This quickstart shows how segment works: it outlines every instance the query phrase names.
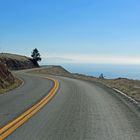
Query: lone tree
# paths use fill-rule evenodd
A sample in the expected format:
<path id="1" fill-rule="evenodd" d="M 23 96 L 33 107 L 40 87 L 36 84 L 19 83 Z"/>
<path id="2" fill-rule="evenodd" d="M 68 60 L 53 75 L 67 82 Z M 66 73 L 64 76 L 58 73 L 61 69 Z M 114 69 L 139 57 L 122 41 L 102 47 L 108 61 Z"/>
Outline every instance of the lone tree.
<path id="1" fill-rule="evenodd" d="M 41 61 L 41 57 L 39 52 L 37 48 L 35 48 L 32 53 L 31 56 L 33 59 L 33 63 L 36 65 L 38 65 L 38 61 Z"/>

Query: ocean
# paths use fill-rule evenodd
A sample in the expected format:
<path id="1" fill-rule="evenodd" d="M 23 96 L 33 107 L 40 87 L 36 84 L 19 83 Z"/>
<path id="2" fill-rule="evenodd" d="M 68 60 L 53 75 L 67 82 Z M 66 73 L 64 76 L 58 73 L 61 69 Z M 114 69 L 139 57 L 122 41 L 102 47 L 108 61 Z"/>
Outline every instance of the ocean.
<path id="1" fill-rule="evenodd" d="M 63 64 L 60 66 L 62 66 L 69 71 L 73 73 L 79 73 L 88 75 L 92 76 L 99 77 L 99 76 L 102 72 L 103 74 L 106 77 L 104 78 L 110 79 L 119 78 L 119 77 L 123 78 L 127 78 L 131 79 L 140 80 L 140 65 L 113 65 L 101 64 L 103 65 L 99 64 Z"/>

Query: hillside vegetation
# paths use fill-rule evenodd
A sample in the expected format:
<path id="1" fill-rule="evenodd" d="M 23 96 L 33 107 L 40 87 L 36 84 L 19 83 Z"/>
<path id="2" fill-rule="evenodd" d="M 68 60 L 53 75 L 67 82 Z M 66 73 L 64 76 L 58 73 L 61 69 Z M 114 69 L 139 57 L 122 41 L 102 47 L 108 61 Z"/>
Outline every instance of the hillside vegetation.
<path id="1" fill-rule="evenodd" d="M 0 64 L 0 88 L 4 88 L 8 86 L 9 86 L 9 85 L 14 83 L 15 79 L 14 77 L 4 64 Z"/>
<path id="2" fill-rule="evenodd" d="M 2 93 L 11 89 L 15 88 L 21 84 L 22 82 L 13 76 L 12 74 L 4 64 L 0 63 L 0 93 Z"/>
<path id="3" fill-rule="evenodd" d="M 0 53 L 0 93 L 4 93 L 4 92 L 17 87 L 22 83 L 22 81 L 14 77 L 10 71 L 11 70 L 19 70 L 33 68 L 39 67 L 38 63 L 34 63 L 32 59 L 28 57 L 14 54 L 4 53 Z"/>
<path id="4" fill-rule="evenodd" d="M 53 75 L 64 76 L 71 76 L 71 73 L 64 69 L 63 67 L 59 66 L 49 66 L 49 67 L 36 70 L 32 71 L 36 73 L 47 74 Z"/>
<path id="5" fill-rule="evenodd" d="M 26 69 L 38 67 L 40 66 L 36 63 L 35 65 L 32 59 L 28 57 L 14 54 L 4 53 L 0 53 L 0 62 L 2 62 L 2 63 L 7 65 L 7 67 L 11 70 L 17 70 Z"/>

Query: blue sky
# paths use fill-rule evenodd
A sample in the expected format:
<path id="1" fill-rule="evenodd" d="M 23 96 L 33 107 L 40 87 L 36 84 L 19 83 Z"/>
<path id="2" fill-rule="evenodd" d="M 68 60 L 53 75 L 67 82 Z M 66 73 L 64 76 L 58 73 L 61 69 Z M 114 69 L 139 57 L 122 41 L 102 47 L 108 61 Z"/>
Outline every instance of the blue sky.
<path id="1" fill-rule="evenodd" d="M 138 0 L 0 0 L 0 52 L 8 52 L 21 54 L 29 56 L 33 48 L 38 48 L 43 58 L 42 64 L 49 63 L 61 63 L 100 63 L 123 64 L 140 64 L 140 1 Z"/>

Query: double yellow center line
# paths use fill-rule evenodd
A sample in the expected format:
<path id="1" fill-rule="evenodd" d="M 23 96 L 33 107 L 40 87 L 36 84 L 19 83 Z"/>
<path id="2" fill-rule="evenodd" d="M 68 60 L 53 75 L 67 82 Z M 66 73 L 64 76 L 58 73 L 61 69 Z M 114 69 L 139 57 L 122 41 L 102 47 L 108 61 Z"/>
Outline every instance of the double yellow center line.
<path id="1" fill-rule="evenodd" d="M 7 137 L 18 128 L 29 119 L 34 115 L 42 108 L 53 98 L 57 91 L 59 87 L 59 83 L 58 80 L 56 80 L 52 78 L 46 77 L 48 79 L 52 80 L 54 82 L 54 86 L 53 87 L 47 96 L 46 96 L 36 104 L 30 108 L 14 120 L 6 125 L 2 128 L 0 130 L 0 140 L 4 140 Z"/>

